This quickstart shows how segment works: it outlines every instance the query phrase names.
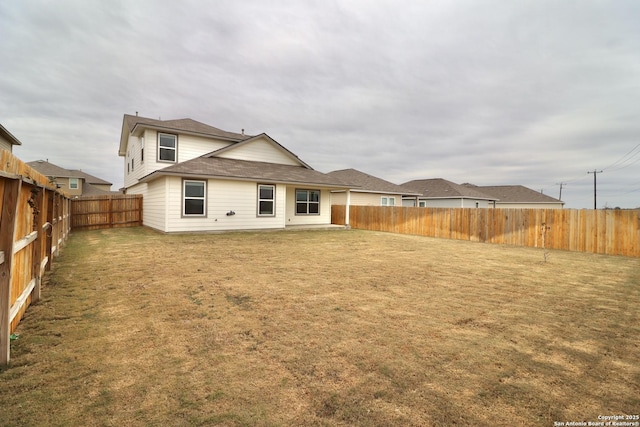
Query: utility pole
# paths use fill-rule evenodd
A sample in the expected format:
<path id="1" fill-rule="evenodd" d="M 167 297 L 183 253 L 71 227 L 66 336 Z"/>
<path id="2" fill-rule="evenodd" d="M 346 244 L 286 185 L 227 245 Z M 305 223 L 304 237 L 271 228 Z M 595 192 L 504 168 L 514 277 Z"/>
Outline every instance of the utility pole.
<path id="1" fill-rule="evenodd" d="M 562 193 L 563 185 L 564 187 L 567 183 L 560 182 L 560 183 L 555 184 L 560 186 L 559 196 L 558 200 L 562 200 Z"/>
<path id="2" fill-rule="evenodd" d="M 602 173 L 603 172 L 602 170 L 598 171 L 594 169 L 594 171 L 590 171 L 586 172 L 589 174 L 593 174 L 594 176 L 594 210 L 597 210 L 596 193 L 596 177 L 598 173 Z"/>

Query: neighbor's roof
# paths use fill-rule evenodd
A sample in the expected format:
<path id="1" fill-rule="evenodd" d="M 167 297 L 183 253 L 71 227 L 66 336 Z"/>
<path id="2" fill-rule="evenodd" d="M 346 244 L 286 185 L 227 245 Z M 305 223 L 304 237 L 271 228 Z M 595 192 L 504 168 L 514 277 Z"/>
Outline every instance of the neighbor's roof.
<path id="1" fill-rule="evenodd" d="M 77 177 L 84 178 L 85 182 L 90 184 L 105 185 L 111 185 L 113 184 L 109 182 L 89 174 L 83 171 L 79 170 L 71 170 L 69 171 L 75 174 L 71 176 Z"/>
<path id="2" fill-rule="evenodd" d="M 198 178 L 223 178 L 238 180 L 260 181 L 266 184 L 271 183 L 284 183 L 289 184 L 312 185 L 335 188 L 350 188 L 353 187 L 336 178 L 303 166 L 298 166 L 261 162 L 215 157 L 202 156 L 197 158 L 176 164 L 154 172 L 142 178 L 139 182 L 147 182 L 164 175 L 169 175 Z"/>
<path id="3" fill-rule="evenodd" d="M 495 197 L 502 203 L 565 203 L 560 200 L 523 186 L 521 185 L 484 186 L 476 186 L 472 184 L 463 184 L 463 186 L 477 190 Z"/>
<path id="4" fill-rule="evenodd" d="M 13 135 L 3 126 L 0 123 L 0 136 L 8 141 L 13 145 L 22 145 L 22 143 Z"/>
<path id="5" fill-rule="evenodd" d="M 42 174 L 49 177 L 78 178 L 84 179 L 86 183 L 102 185 L 111 185 L 111 183 L 86 173 L 80 170 L 71 170 L 60 167 L 46 160 L 38 160 L 36 161 L 28 162 L 27 165 L 28 165 Z"/>
<path id="6" fill-rule="evenodd" d="M 430 199 L 453 198 L 477 199 L 484 200 L 497 200 L 495 197 L 470 187 L 465 186 L 440 178 L 428 179 L 414 180 L 405 183 L 401 185 L 406 188 L 420 193 L 425 198 Z"/>
<path id="7" fill-rule="evenodd" d="M 123 120 L 123 124 L 120 145 L 119 155 L 122 156 L 126 153 L 126 145 L 129 133 L 133 135 L 145 128 L 169 132 L 176 132 L 200 136 L 213 137 L 220 139 L 239 142 L 252 137 L 241 133 L 237 133 L 225 131 L 205 124 L 189 118 L 170 120 L 160 120 L 125 114 Z"/>
<path id="8" fill-rule="evenodd" d="M 345 169 L 343 170 L 338 170 L 327 173 L 328 176 L 334 177 L 343 182 L 349 184 L 359 187 L 353 191 L 362 192 L 378 193 L 389 194 L 395 194 L 411 196 L 419 196 L 419 193 L 410 191 L 406 188 L 354 169 Z"/>
<path id="9" fill-rule="evenodd" d="M 34 169 L 46 176 L 51 177 L 77 177 L 70 170 L 63 168 L 51 163 L 47 160 L 39 160 L 26 163 Z"/>
<path id="10" fill-rule="evenodd" d="M 82 187 L 82 196 L 91 196 L 108 195 L 114 193 L 114 192 L 104 190 L 100 189 L 89 183 L 85 182 Z"/>

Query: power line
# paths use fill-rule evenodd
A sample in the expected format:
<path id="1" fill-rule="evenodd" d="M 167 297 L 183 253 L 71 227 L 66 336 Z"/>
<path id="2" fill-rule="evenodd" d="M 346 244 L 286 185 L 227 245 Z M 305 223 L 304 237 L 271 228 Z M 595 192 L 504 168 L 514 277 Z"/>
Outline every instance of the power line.
<path id="1" fill-rule="evenodd" d="M 628 156 L 639 148 L 640 148 L 640 144 L 637 144 L 636 146 L 616 161 L 603 169 L 604 170 L 606 170 L 618 164 L 619 163 L 624 162 L 626 157 Z M 640 154 L 640 149 L 639 151 L 632 155 L 627 161 L 636 156 Z"/>

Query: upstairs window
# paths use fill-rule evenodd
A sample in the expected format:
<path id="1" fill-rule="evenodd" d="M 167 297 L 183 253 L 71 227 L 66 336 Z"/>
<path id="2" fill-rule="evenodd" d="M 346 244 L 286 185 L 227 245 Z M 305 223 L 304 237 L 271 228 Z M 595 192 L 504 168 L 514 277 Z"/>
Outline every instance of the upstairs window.
<path id="1" fill-rule="evenodd" d="M 320 190 L 296 190 L 296 215 L 319 215 L 320 213 L 319 205 L 320 205 Z"/>
<path id="2" fill-rule="evenodd" d="M 205 216 L 206 212 L 205 208 L 206 204 L 206 181 L 183 180 L 183 216 Z"/>
<path id="3" fill-rule="evenodd" d="M 258 216 L 275 216 L 275 185 L 264 185 L 260 184 L 258 187 Z"/>
<path id="4" fill-rule="evenodd" d="M 78 189 L 78 178 L 69 178 L 69 189 Z"/>
<path id="5" fill-rule="evenodd" d="M 169 162 L 176 162 L 177 158 L 177 136 L 169 134 L 159 133 L 158 136 L 158 161 Z"/>

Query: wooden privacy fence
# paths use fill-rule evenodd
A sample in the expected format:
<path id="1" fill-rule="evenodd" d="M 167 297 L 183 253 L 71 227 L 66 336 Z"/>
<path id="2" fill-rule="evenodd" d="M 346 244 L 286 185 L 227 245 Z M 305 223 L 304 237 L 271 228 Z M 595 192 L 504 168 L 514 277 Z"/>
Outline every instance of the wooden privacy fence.
<path id="1" fill-rule="evenodd" d="M 432 237 L 555 249 L 635 257 L 640 257 L 640 210 L 583 210 L 561 209 L 507 209 L 437 208 L 358 206 L 350 206 L 349 222 L 352 228 L 418 235 Z M 332 207 L 332 224 L 344 224 L 345 206 L 338 205 Z"/>
<path id="2" fill-rule="evenodd" d="M 142 212 L 143 200 L 142 195 L 135 195 L 113 194 L 114 195 L 81 197 L 73 199 L 71 213 L 71 225 L 72 229 L 93 230 L 93 229 L 127 227 L 138 226 L 142 226 Z"/>
<path id="3" fill-rule="evenodd" d="M 67 238 L 70 230 L 70 200 L 53 186 L 47 178 L 25 164 L 8 151 L 0 150 L 0 202 L 1 206 L 0 225 L 0 365 L 8 363 L 10 356 L 10 344 L 11 336 L 29 305 L 39 300 L 41 289 L 41 281 L 45 271 L 50 269 L 52 259 Z"/>

